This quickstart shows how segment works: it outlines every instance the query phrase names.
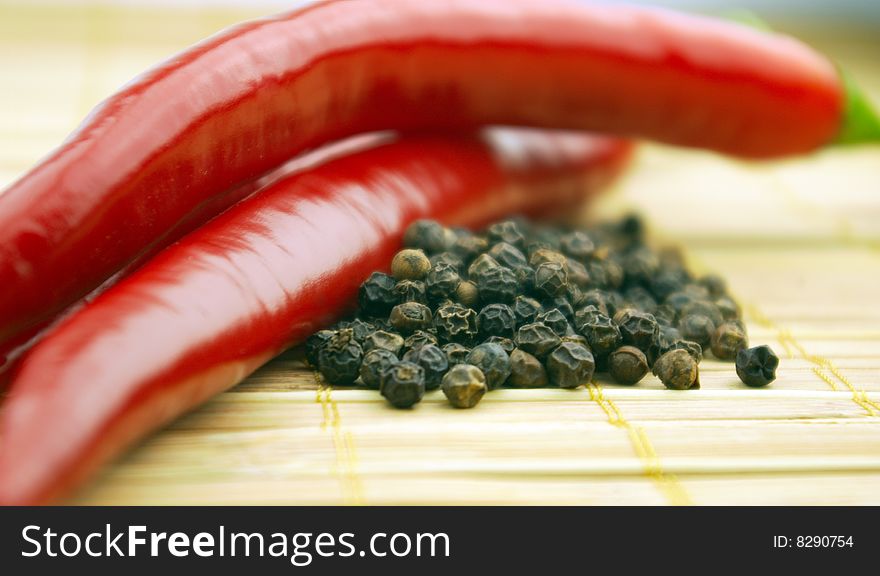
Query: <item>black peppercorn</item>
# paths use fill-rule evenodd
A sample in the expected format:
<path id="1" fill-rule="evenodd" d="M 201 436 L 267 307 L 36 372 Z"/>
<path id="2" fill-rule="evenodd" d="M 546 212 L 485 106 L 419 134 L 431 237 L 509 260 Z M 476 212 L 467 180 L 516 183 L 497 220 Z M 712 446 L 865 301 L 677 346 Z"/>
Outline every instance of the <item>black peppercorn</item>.
<path id="1" fill-rule="evenodd" d="M 608 370 L 611 376 L 617 383 L 627 385 L 632 385 L 638 382 L 648 373 L 649 369 L 648 362 L 645 354 L 637 348 L 632 346 L 622 346 L 611 353 L 608 358 Z"/>
<path id="2" fill-rule="evenodd" d="M 305 343 L 305 355 L 308 362 L 311 366 L 317 368 L 318 366 L 320 349 L 332 338 L 335 333 L 333 330 L 320 330 L 309 337 Z"/>
<path id="3" fill-rule="evenodd" d="M 699 388 L 698 365 L 686 350 L 673 350 L 664 354 L 654 363 L 653 372 L 668 389 L 683 390 L 694 388 Z"/>
<path id="4" fill-rule="evenodd" d="M 423 251 L 427 254 L 435 254 L 443 251 L 446 247 L 448 237 L 445 228 L 436 221 L 428 220 L 417 220 L 408 226 L 403 237 L 403 245 L 407 248 L 419 249 Z"/>
<path id="5" fill-rule="evenodd" d="M 466 359 L 466 363 L 477 367 L 481 370 L 485 377 L 488 388 L 493 390 L 501 386 L 507 379 L 510 375 L 511 371 L 510 358 L 508 354 L 499 344 L 493 343 L 483 343 L 473 348 Z"/>
<path id="6" fill-rule="evenodd" d="M 567 268 L 570 287 L 576 287 L 580 289 L 585 289 L 589 287 L 591 283 L 591 278 L 587 269 L 584 265 L 577 261 L 572 259 L 568 259 L 567 264 Z"/>
<path id="7" fill-rule="evenodd" d="M 492 246 L 488 253 L 492 257 L 501 265 L 514 270 L 529 266 L 525 256 L 519 249 L 508 243 L 504 242 L 499 242 Z"/>
<path id="8" fill-rule="evenodd" d="M 404 345 L 404 338 L 398 334 L 380 330 L 373 332 L 364 339 L 362 343 L 363 352 L 367 353 L 375 349 L 383 349 L 391 352 L 398 356 Z"/>
<path id="9" fill-rule="evenodd" d="M 698 343 L 704 349 L 709 348 L 712 336 L 715 331 L 715 326 L 710 318 L 701 314 L 692 314 L 694 315 L 683 316 L 679 324 L 679 331 L 684 339 Z"/>
<path id="10" fill-rule="evenodd" d="M 744 384 L 751 387 L 760 387 L 765 386 L 775 380 L 779 359 L 777 355 L 766 345 L 745 349 L 741 349 L 736 355 L 736 373 Z"/>
<path id="11" fill-rule="evenodd" d="M 471 262 L 468 268 L 468 275 L 469 279 L 479 285 L 479 278 L 489 271 L 500 267 L 500 264 L 493 258 L 487 254 L 481 254 Z"/>
<path id="12" fill-rule="evenodd" d="M 417 348 L 410 350 L 403 355 L 403 360 L 407 362 L 412 362 L 422 367 L 424 374 L 425 388 L 430 391 L 439 387 L 443 375 L 448 369 L 448 360 L 445 353 L 438 346 L 431 344 L 426 344 Z"/>
<path id="13" fill-rule="evenodd" d="M 707 274 L 699 279 L 699 284 L 703 286 L 708 290 L 709 294 L 712 298 L 719 298 L 726 295 L 727 289 L 725 280 L 717 274 Z"/>
<path id="14" fill-rule="evenodd" d="M 664 304 L 657 306 L 653 313 L 658 323 L 662 326 L 675 326 L 677 323 L 677 315 L 673 307 L 667 304 Z"/>
<path id="15" fill-rule="evenodd" d="M 621 344 L 622 339 L 619 327 L 607 316 L 601 315 L 592 321 L 581 325 L 580 328 L 582 335 L 586 338 L 597 361 L 600 365 L 607 355 Z"/>
<path id="16" fill-rule="evenodd" d="M 711 349 L 714 356 L 721 360 L 735 360 L 739 351 L 748 347 L 748 338 L 741 328 L 736 324 L 730 322 L 719 325 L 713 334 L 711 341 Z"/>
<path id="17" fill-rule="evenodd" d="M 563 235 L 560 239 L 560 249 L 567 255 L 579 261 L 585 261 L 592 256 L 595 249 L 595 245 L 591 238 L 583 231 L 574 231 Z"/>
<path id="18" fill-rule="evenodd" d="M 353 337 L 359 344 L 363 344 L 365 339 L 377 329 L 372 323 L 364 321 L 360 319 L 354 319 L 348 323 L 347 328 L 352 330 Z"/>
<path id="19" fill-rule="evenodd" d="M 681 311 L 681 317 L 693 315 L 703 315 L 710 319 L 715 328 L 724 322 L 724 318 L 717 306 L 713 303 L 707 300 L 697 299 L 685 305 Z"/>
<path id="20" fill-rule="evenodd" d="M 685 340 L 679 340 L 674 342 L 670 348 L 663 352 L 679 349 L 685 350 L 698 364 L 702 361 L 702 347 L 696 342 Z"/>
<path id="21" fill-rule="evenodd" d="M 433 301 L 437 301 L 454 297 L 461 282 L 461 279 L 457 270 L 448 264 L 440 263 L 433 267 L 427 274 L 425 278 L 425 287 L 428 298 Z"/>
<path id="22" fill-rule="evenodd" d="M 564 294 L 568 284 L 568 278 L 567 273 L 561 264 L 550 262 L 540 264 L 536 269 L 534 277 L 535 289 L 542 297 L 551 298 Z"/>
<path id="23" fill-rule="evenodd" d="M 485 339 L 483 343 L 496 344 L 500 346 L 509 356 L 515 348 L 515 344 L 513 340 L 509 338 L 496 336 L 490 336 L 489 338 Z"/>
<path id="24" fill-rule="evenodd" d="M 429 257 L 429 261 L 432 269 L 440 264 L 447 265 L 449 266 L 459 274 L 464 270 L 464 263 L 459 257 L 449 252 L 441 252 L 443 253 L 436 254 Z"/>
<path id="25" fill-rule="evenodd" d="M 523 228 L 520 223 L 513 220 L 505 220 L 491 225 L 486 230 L 488 238 L 491 243 L 505 242 L 519 248 L 524 248 L 525 234 Z"/>
<path id="26" fill-rule="evenodd" d="M 657 337 L 660 327 L 653 315 L 635 310 L 626 310 L 621 316 L 617 318 L 617 323 L 620 329 L 623 344 L 635 346 L 644 352 L 647 352 Z"/>
<path id="27" fill-rule="evenodd" d="M 548 380 L 545 368 L 539 360 L 534 356 L 518 348 L 510 354 L 511 373 L 507 381 L 510 386 L 521 388 L 541 388 L 548 386 Z"/>
<path id="28" fill-rule="evenodd" d="M 514 313 L 509 305 L 497 303 L 486 305 L 477 316 L 477 327 L 480 338 L 485 339 L 491 336 L 496 336 L 513 338 L 516 325 L 516 321 Z"/>
<path id="29" fill-rule="evenodd" d="M 432 322 L 432 315 L 430 309 L 423 304 L 415 302 L 405 302 L 394 307 L 391 312 L 389 319 L 393 327 L 401 333 L 407 335 L 412 333 L 417 330 L 428 328 Z"/>
<path id="30" fill-rule="evenodd" d="M 544 324 L 552 330 L 557 335 L 562 337 L 573 332 L 568 321 L 559 308 L 550 308 L 536 315 L 535 322 Z"/>
<path id="31" fill-rule="evenodd" d="M 355 339 L 351 329 L 343 329 L 336 332 L 320 349 L 318 355 L 318 364 L 321 374 L 328 383 L 335 385 L 351 385 L 357 379 L 363 355 L 362 348 Z"/>
<path id="32" fill-rule="evenodd" d="M 555 263 L 560 265 L 567 269 L 568 263 L 568 258 L 562 253 L 552 249 L 544 248 L 540 248 L 535 250 L 530 254 L 529 263 L 532 267 L 537 267 L 545 263 Z"/>
<path id="33" fill-rule="evenodd" d="M 589 343 L 585 337 L 579 334 L 575 333 L 571 333 L 561 337 L 561 342 L 572 342 L 583 346 L 592 352 L 590 349 Z"/>
<path id="34" fill-rule="evenodd" d="M 444 345 L 442 348 L 447 357 L 448 363 L 450 367 L 458 364 L 465 363 L 466 359 L 470 352 L 470 349 L 458 343 L 453 342 Z"/>
<path id="35" fill-rule="evenodd" d="M 443 342 L 451 342 L 470 343 L 477 334 L 477 316 L 474 310 L 455 303 L 439 306 L 434 316 L 433 323 L 439 339 Z"/>
<path id="36" fill-rule="evenodd" d="M 517 295 L 519 286 L 514 272 L 507 268 L 499 265 L 495 267 L 487 269 L 478 276 L 476 281 L 481 300 L 487 303 L 512 303 Z"/>
<path id="37" fill-rule="evenodd" d="M 404 353 L 418 348 L 426 344 L 439 345 L 438 337 L 429 331 L 417 330 L 405 339 L 402 351 Z"/>
<path id="38" fill-rule="evenodd" d="M 382 376 L 386 370 L 399 362 L 398 357 L 393 353 L 387 350 L 378 348 L 372 350 L 364 355 L 359 371 L 360 377 L 364 385 L 370 388 L 376 389 L 380 388 Z"/>
<path id="39" fill-rule="evenodd" d="M 452 253 L 458 256 L 466 263 L 471 261 L 482 253 L 488 250 L 488 242 L 485 238 L 463 231 L 458 233 L 455 241 L 450 249 Z"/>
<path id="40" fill-rule="evenodd" d="M 479 300 L 479 292 L 477 286 L 473 282 L 467 281 L 462 281 L 459 285 L 453 299 L 457 302 L 469 308 L 475 308 Z"/>
<path id="41" fill-rule="evenodd" d="M 608 304 L 608 293 L 599 289 L 594 289 L 582 293 L 579 305 L 580 307 L 593 306 L 600 312 L 605 315 L 608 316 L 611 309 Z"/>
<path id="42" fill-rule="evenodd" d="M 641 286 L 633 286 L 626 290 L 625 295 L 625 300 L 628 305 L 637 309 L 643 312 L 653 313 L 657 306 L 657 302 L 648 290 Z"/>
<path id="43" fill-rule="evenodd" d="M 525 324 L 534 322 L 537 314 L 543 310 L 542 304 L 536 300 L 527 296 L 517 296 L 514 301 L 512 308 L 514 313 L 516 329 Z"/>
<path id="44" fill-rule="evenodd" d="M 571 342 L 563 342 L 550 353 L 545 361 L 549 382 L 553 385 L 563 388 L 575 388 L 584 382 L 588 382 L 592 379 L 595 368 L 594 358 L 589 350 L 582 345 Z"/>
<path id="45" fill-rule="evenodd" d="M 430 260 L 422 250 L 412 249 L 405 249 L 398 252 L 394 257 L 391 264 L 392 275 L 399 280 L 423 280 L 431 268 Z"/>
<path id="46" fill-rule="evenodd" d="M 444 375 L 441 385 L 442 390 L 452 406 L 459 408 L 472 408 L 481 400 L 487 390 L 486 378 L 479 368 L 468 364 L 460 364 L 455 366 Z"/>
<path id="47" fill-rule="evenodd" d="M 723 296 L 713 302 L 725 320 L 733 320 L 741 317 L 741 311 L 739 305 L 729 297 Z"/>
<path id="48" fill-rule="evenodd" d="M 652 277 L 654 276 L 659 268 L 659 261 L 656 255 L 646 247 L 640 246 L 625 254 L 621 263 L 623 268 L 626 283 L 632 285 L 636 284 L 649 285 Z"/>
<path id="49" fill-rule="evenodd" d="M 391 276 L 378 272 L 374 272 L 370 276 L 360 287 L 358 297 L 359 305 L 363 313 L 372 316 L 380 316 L 387 315 L 393 306 L 400 302 L 394 289 L 397 282 Z"/>
<path id="50" fill-rule="evenodd" d="M 397 283 L 394 288 L 394 293 L 399 303 L 412 302 L 416 302 L 422 304 L 427 304 L 427 299 L 426 290 L 424 282 L 415 280 L 402 280 Z"/>
<path id="51" fill-rule="evenodd" d="M 380 390 L 382 395 L 394 406 L 400 408 L 408 408 L 419 402 L 425 394 L 424 370 L 418 365 L 410 362 L 399 362 L 388 369 L 382 374 Z"/>
<path id="52" fill-rule="evenodd" d="M 575 325 L 580 331 L 580 326 L 593 322 L 601 316 L 605 316 L 605 314 L 598 308 L 595 305 L 589 304 L 580 308 L 579 308 L 575 314 Z"/>
<path id="53" fill-rule="evenodd" d="M 561 343 L 560 337 L 547 326 L 541 323 L 536 322 L 522 326 L 517 332 L 515 339 L 516 347 L 541 359 L 548 354 Z"/>

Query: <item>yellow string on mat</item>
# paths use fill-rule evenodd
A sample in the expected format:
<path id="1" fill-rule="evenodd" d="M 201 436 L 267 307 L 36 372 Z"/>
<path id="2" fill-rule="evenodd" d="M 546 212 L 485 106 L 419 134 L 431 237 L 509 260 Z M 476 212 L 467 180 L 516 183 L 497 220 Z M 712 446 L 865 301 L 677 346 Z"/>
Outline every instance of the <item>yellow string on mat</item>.
<path id="1" fill-rule="evenodd" d="M 852 395 L 852 400 L 870 416 L 875 417 L 880 415 L 880 404 L 870 399 L 865 391 L 855 387 L 850 381 L 834 364 L 830 359 L 822 356 L 808 353 L 804 347 L 798 342 L 789 330 L 780 328 L 754 305 L 749 305 L 746 309 L 755 322 L 767 329 L 774 331 L 779 342 L 785 350 L 787 355 L 791 359 L 795 358 L 795 351 L 803 359 L 813 364 L 812 371 L 835 392 L 839 390 L 837 383 L 826 371 L 832 375 L 838 382 L 843 384 Z"/>
<path id="2" fill-rule="evenodd" d="M 321 404 L 323 417 L 321 424 L 321 430 L 331 429 L 336 460 L 334 472 L 339 480 L 343 490 L 343 500 L 346 505 L 365 505 L 365 500 L 362 480 L 358 474 L 359 462 L 355 442 L 352 433 L 344 429 L 338 405 L 332 395 L 332 387 L 324 385 L 318 372 L 314 371 L 314 377 L 318 387 L 316 394 L 316 402 Z"/>
<path id="3" fill-rule="evenodd" d="M 601 408 L 608 418 L 608 422 L 614 426 L 625 430 L 636 454 L 642 462 L 646 475 L 655 483 L 671 505 L 678 506 L 692 505 L 693 503 L 687 492 L 675 475 L 664 472 L 658 455 L 649 439 L 645 430 L 640 426 L 635 425 L 625 419 L 615 403 L 604 395 L 600 386 L 593 381 L 586 386 L 590 397 Z"/>

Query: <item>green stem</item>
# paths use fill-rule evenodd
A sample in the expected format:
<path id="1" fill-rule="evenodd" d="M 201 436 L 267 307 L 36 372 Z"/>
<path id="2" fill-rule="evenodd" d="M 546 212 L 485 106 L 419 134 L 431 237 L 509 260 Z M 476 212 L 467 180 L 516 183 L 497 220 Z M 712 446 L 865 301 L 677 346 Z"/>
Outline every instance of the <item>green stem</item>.
<path id="1" fill-rule="evenodd" d="M 880 142 L 880 117 L 874 109 L 870 101 L 847 72 L 839 70 L 845 88 L 846 98 L 846 105 L 841 129 L 833 144 L 844 145 L 871 142 Z"/>

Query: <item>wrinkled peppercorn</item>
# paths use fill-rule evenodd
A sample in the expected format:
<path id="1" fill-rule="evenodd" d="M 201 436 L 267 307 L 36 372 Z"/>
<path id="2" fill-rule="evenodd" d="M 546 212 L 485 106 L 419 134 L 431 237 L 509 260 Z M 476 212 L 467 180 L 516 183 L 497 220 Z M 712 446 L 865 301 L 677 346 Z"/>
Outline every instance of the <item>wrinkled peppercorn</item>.
<path id="1" fill-rule="evenodd" d="M 311 366 L 317 368 L 318 366 L 320 349 L 332 338 L 335 333 L 333 330 L 320 330 L 309 337 L 305 343 L 305 355 L 308 362 Z"/>
<path id="2" fill-rule="evenodd" d="M 453 299 L 457 302 L 469 308 L 475 308 L 479 300 L 479 292 L 477 286 L 473 282 L 467 281 L 462 281 L 459 285 Z"/>
<path id="3" fill-rule="evenodd" d="M 699 388 L 698 365 L 686 350 L 673 350 L 664 354 L 654 363 L 653 372 L 668 389 L 683 390 L 694 388 Z"/>
<path id="4" fill-rule="evenodd" d="M 713 303 L 707 300 L 697 299 L 685 305 L 681 311 L 681 316 L 685 317 L 693 315 L 703 315 L 710 319 L 713 325 L 717 327 L 724 322 L 723 316 L 717 306 Z"/>
<path id="5" fill-rule="evenodd" d="M 579 306 L 583 308 L 589 306 L 594 306 L 598 311 L 607 316 L 609 315 L 611 308 L 609 308 L 608 295 L 605 291 L 598 289 L 594 289 L 582 293 Z"/>
<path id="6" fill-rule="evenodd" d="M 539 388 L 548 386 L 548 380 L 545 368 L 537 358 L 526 352 L 517 348 L 510 354 L 511 374 L 507 381 L 508 385 L 519 388 Z"/>
<path id="7" fill-rule="evenodd" d="M 441 383 L 442 390 L 452 406 L 459 408 L 472 408 L 480 401 L 487 391 L 486 378 L 478 367 L 467 364 L 458 364 L 451 369 L 444 376 Z"/>
<path id="8" fill-rule="evenodd" d="M 487 303 L 512 303 L 517 295 L 519 286 L 514 272 L 507 268 L 499 265 L 486 270 L 479 275 L 476 281 L 481 300 Z"/>
<path id="9" fill-rule="evenodd" d="M 489 271 L 500 267 L 500 264 L 493 258 L 486 253 L 480 255 L 472 261 L 468 268 L 468 275 L 469 279 L 479 285 L 479 278 Z"/>
<path id="10" fill-rule="evenodd" d="M 582 335 L 586 338 L 597 361 L 601 366 L 603 359 L 620 345 L 622 339 L 619 327 L 608 317 L 600 315 L 594 320 L 584 324 L 580 327 Z"/>
<path id="11" fill-rule="evenodd" d="M 571 326 L 563 313 L 557 308 L 550 308 L 536 315 L 535 322 L 544 324 L 552 330 L 558 336 L 562 337 L 572 332 Z"/>
<path id="12" fill-rule="evenodd" d="M 490 242 L 494 243 L 505 242 L 519 248 L 523 248 L 525 239 L 524 231 L 520 223 L 513 220 L 505 220 L 491 225 L 487 229 L 487 235 Z"/>
<path id="13" fill-rule="evenodd" d="M 612 352 L 608 358 L 608 370 L 611 376 L 617 383 L 627 385 L 633 385 L 640 381 L 649 371 L 648 361 L 645 354 L 639 349 L 633 346 L 622 346 Z"/>
<path id="14" fill-rule="evenodd" d="M 359 305 L 363 313 L 372 316 L 380 316 L 387 315 L 390 311 L 399 301 L 398 297 L 394 290 L 396 283 L 395 279 L 388 275 L 378 272 L 373 272 L 370 277 L 360 286 L 358 296 Z"/>
<path id="15" fill-rule="evenodd" d="M 534 299 L 527 296 L 517 296 L 514 301 L 512 308 L 514 313 L 516 329 L 525 324 L 533 323 L 537 314 L 543 310 L 541 303 Z"/>
<path id="16" fill-rule="evenodd" d="M 354 319 L 347 324 L 347 328 L 351 330 L 354 338 L 359 344 L 363 344 L 365 339 L 377 329 L 372 323 L 364 321 L 360 319 Z"/>
<path id="17" fill-rule="evenodd" d="M 450 249 L 453 253 L 460 257 L 466 264 L 488 249 L 488 241 L 484 238 L 465 231 L 458 233 L 455 241 Z"/>
<path id="18" fill-rule="evenodd" d="M 445 353 L 438 346 L 431 344 L 426 344 L 417 348 L 407 351 L 403 357 L 404 361 L 415 363 L 422 367 L 424 373 L 425 389 L 432 390 L 439 387 L 443 375 L 448 369 L 449 364 Z"/>
<path id="19" fill-rule="evenodd" d="M 470 343 L 477 334 L 477 316 L 474 310 L 455 303 L 450 303 L 438 308 L 434 316 L 433 323 L 439 339 L 443 342 L 451 342 Z"/>
<path id="20" fill-rule="evenodd" d="M 510 358 L 508 354 L 499 344 L 493 343 L 483 343 L 473 348 L 466 359 L 466 363 L 476 366 L 481 370 L 485 377 L 487 385 L 490 390 L 494 390 L 504 384 L 511 372 Z"/>
<path id="21" fill-rule="evenodd" d="M 370 388 L 376 389 L 380 388 L 382 376 L 386 370 L 399 362 L 398 357 L 393 353 L 385 349 L 381 349 L 377 348 L 370 351 L 365 354 L 359 370 L 360 377 L 364 385 Z"/>
<path id="22" fill-rule="evenodd" d="M 401 352 L 404 353 L 418 348 L 426 344 L 439 345 L 438 337 L 430 331 L 417 330 L 405 339 L 403 348 Z"/>
<path id="23" fill-rule="evenodd" d="M 582 231 L 573 231 L 562 236 L 560 240 L 560 247 L 563 253 L 577 260 L 584 261 L 591 257 L 595 249 L 595 245 L 589 235 Z"/>
<path id="24" fill-rule="evenodd" d="M 343 329 L 336 332 L 320 349 L 318 355 L 318 364 L 321 374 L 328 383 L 335 385 L 351 385 L 357 379 L 363 354 L 362 348 L 355 339 L 352 329 Z"/>
<path id="25" fill-rule="evenodd" d="M 778 356 L 766 345 L 756 346 L 756 347 L 739 350 L 736 357 L 736 372 L 741 381 L 749 387 L 761 387 L 767 385 L 776 379 L 776 372 L 779 362 Z"/>
<path id="26" fill-rule="evenodd" d="M 430 300 L 437 301 L 454 297 L 461 282 L 461 279 L 457 270 L 448 264 L 440 263 L 430 269 L 425 278 L 425 286 L 427 295 Z"/>
<path id="27" fill-rule="evenodd" d="M 716 274 L 706 274 L 698 280 L 699 284 L 705 287 L 708 291 L 710 296 L 714 298 L 719 298 L 725 295 L 727 291 L 726 283 L 725 280 Z"/>
<path id="28" fill-rule="evenodd" d="M 547 326 L 541 323 L 535 322 L 521 327 L 517 332 L 515 339 L 516 347 L 541 359 L 548 354 L 561 343 L 560 337 Z"/>
<path id="29" fill-rule="evenodd" d="M 529 258 L 529 264 L 535 268 L 545 263 L 555 263 L 567 269 L 568 263 L 568 258 L 563 254 L 555 250 L 544 248 L 539 248 L 532 252 Z"/>
<path id="30" fill-rule="evenodd" d="M 592 352 L 590 349 L 589 343 L 585 337 L 579 334 L 575 333 L 571 333 L 561 337 L 561 342 L 572 342 L 583 346 Z"/>
<path id="31" fill-rule="evenodd" d="M 382 374 L 380 389 L 382 395 L 387 399 L 389 403 L 398 408 L 408 408 L 416 404 L 423 398 L 425 391 L 424 371 L 419 365 L 404 361 L 393 365 Z"/>
<path id="32" fill-rule="evenodd" d="M 447 236 L 445 228 L 436 221 L 428 220 L 417 220 L 408 226 L 403 237 L 403 245 L 407 248 L 419 249 L 423 251 L 427 254 L 435 254 L 445 250 L 447 243 Z"/>
<path id="33" fill-rule="evenodd" d="M 501 265 L 514 270 L 528 266 L 528 262 L 525 256 L 519 249 L 508 243 L 504 242 L 500 242 L 492 246 L 488 253 L 492 257 Z"/>
<path id="34" fill-rule="evenodd" d="M 487 343 L 496 344 L 500 346 L 509 356 L 516 347 L 514 341 L 510 338 L 495 336 L 490 336 L 489 338 L 485 339 L 483 343 Z"/>
<path id="35" fill-rule="evenodd" d="M 394 293 L 398 299 L 398 303 L 413 302 L 424 304 L 428 303 L 425 286 L 424 282 L 415 280 L 402 280 L 397 283 L 394 288 Z"/>
<path id="36" fill-rule="evenodd" d="M 576 288 L 585 290 L 591 285 L 591 278 L 587 269 L 584 265 L 577 261 L 569 258 L 567 262 L 567 267 L 569 282 L 569 289 Z M 578 295 L 580 298 L 580 293 Z"/>
<path id="37" fill-rule="evenodd" d="M 715 331 L 715 326 L 710 318 L 701 314 L 696 314 L 683 317 L 679 324 L 679 330 L 683 338 L 698 343 L 704 349 L 709 348 L 712 336 Z"/>
<path id="38" fill-rule="evenodd" d="M 404 338 L 398 334 L 380 330 L 373 332 L 364 339 L 362 343 L 363 351 L 366 353 L 375 349 L 383 349 L 391 352 L 398 356 L 404 345 Z"/>
<path id="39" fill-rule="evenodd" d="M 415 302 L 405 302 L 394 307 L 390 315 L 390 321 L 393 327 L 401 333 L 407 335 L 412 333 L 417 330 L 423 330 L 431 326 L 432 320 L 432 314 L 430 309 L 426 305 Z"/>
<path id="40" fill-rule="evenodd" d="M 663 352 L 679 349 L 685 350 L 698 364 L 702 361 L 702 347 L 696 342 L 685 340 L 679 340 L 674 342 L 670 348 Z"/>
<path id="41" fill-rule="evenodd" d="M 739 305 L 729 297 L 723 296 L 715 300 L 714 304 L 721 314 L 724 320 L 732 320 L 740 318 L 741 314 Z"/>
<path id="42" fill-rule="evenodd" d="M 542 297 L 551 298 L 564 294 L 568 284 L 568 280 L 567 273 L 561 264 L 550 262 L 540 264 L 536 269 L 534 277 L 535 289 Z"/>
<path id="43" fill-rule="evenodd" d="M 739 351 L 748 347 L 748 338 L 741 328 L 735 323 L 730 322 L 719 325 L 713 334 L 711 341 L 711 349 L 714 356 L 721 360 L 735 360 Z"/>
<path id="44" fill-rule="evenodd" d="M 644 352 L 647 352 L 657 337 L 660 329 L 659 325 L 653 315 L 636 310 L 627 310 L 621 315 L 617 321 L 620 331 L 623 343 L 627 345 L 635 346 Z"/>
<path id="45" fill-rule="evenodd" d="M 458 257 L 449 252 L 441 252 L 443 253 L 436 254 L 429 257 L 429 261 L 431 265 L 432 270 L 438 265 L 442 264 L 451 267 L 457 274 L 461 274 L 464 268 L 464 262 Z"/>
<path id="46" fill-rule="evenodd" d="M 426 254 L 422 250 L 412 249 L 405 249 L 398 252 L 394 257 L 391 264 L 392 275 L 399 280 L 423 280 L 432 266 Z"/>
<path id="47" fill-rule="evenodd" d="M 545 362 L 547 375 L 550 383 L 561 388 L 574 388 L 585 382 L 589 382 L 592 378 L 595 368 L 595 361 L 590 351 L 584 346 L 571 342 L 563 342 L 549 354 Z"/>
<path id="48" fill-rule="evenodd" d="M 484 339 L 494 336 L 510 338 L 514 336 L 516 321 L 514 313 L 509 305 L 497 303 L 493 303 L 484 307 L 477 316 L 477 327 L 480 338 Z"/>
<path id="49" fill-rule="evenodd" d="M 465 363 L 467 357 L 470 352 L 470 349 L 458 343 L 453 342 L 444 345 L 442 348 L 447 357 L 448 363 L 450 367 L 458 364 Z"/>

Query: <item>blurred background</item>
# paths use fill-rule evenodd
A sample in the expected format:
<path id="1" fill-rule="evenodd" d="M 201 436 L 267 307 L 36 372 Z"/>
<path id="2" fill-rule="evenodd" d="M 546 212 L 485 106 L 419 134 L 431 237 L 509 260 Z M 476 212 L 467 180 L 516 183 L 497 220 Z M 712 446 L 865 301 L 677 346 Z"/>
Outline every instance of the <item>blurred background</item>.
<path id="1" fill-rule="evenodd" d="M 457 442 L 469 415 L 424 406 L 419 414 L 396 414 L 334 390 L 333 425 L 327 427 L 327 403 L 316 404 L 311 377 L 298 365 L 278 360 L 226 394 L 152 438 L 112 468 L 77 501 L 88 503 L 515 503 L 880 504 L 880 414 L 853 400 L 860 394 L 880 402 L 880 310 L 876 296 L 880 270 L 880 145 L 825 149 L 806 157 L 771 163 L 746 163 L 703 152 L 644 144 L 627 176 L 589 210 L 590 217 L 615 215 L 634 209 L 643 213 L 656 240 L 683 245 L 693 269 L 723 274 L 746 310 L 752 344 L 770 343 L 783 357 L 778 379 L 769 390 L 744 391 L 729 366 L 709 359 L 701 365 L 703 390 L 672 401 L 657 380 L 628 390 L 601 383 L 620 410 L 650 442 L 652 460 L 643 467 L 622 428 L 612 428 L 584 391 L 581 405 L 551 395 L 532 406 L 527 402 L 486 402 L 472 415 L 486 433 Z M 60 143 L 99 101 L 157 62 L 234 23 L 303 4 L 291 1 L 179 0 L 52 1 L 0 0 L 0 190 Z M 671 0 L 649 4 L 721 14 L 751 9 L 777 29 L 799 36 L 851 72 L 876 105 L 880 105 L 880 3 L 875 0 Z M 426 473 L 432 454 L 446 457 L 442 479 Z M 527 442 L 516 442 L 522 421 L 528 421 Z M 393 475 L 383 472 L 392 459 L 398 467 Z M 379 417 L 386 427 L 370 426 Z"/>

